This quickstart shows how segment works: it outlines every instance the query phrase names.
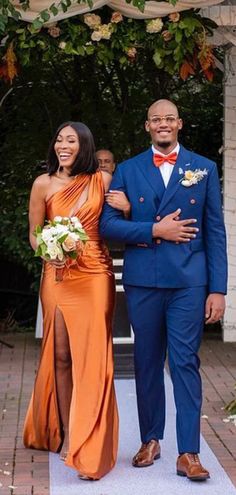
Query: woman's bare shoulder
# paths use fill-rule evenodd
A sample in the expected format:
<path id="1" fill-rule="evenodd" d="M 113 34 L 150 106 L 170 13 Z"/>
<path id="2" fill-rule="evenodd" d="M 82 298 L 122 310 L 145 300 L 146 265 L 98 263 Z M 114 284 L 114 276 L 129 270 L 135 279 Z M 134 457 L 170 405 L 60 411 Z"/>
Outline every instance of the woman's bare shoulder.
<path id="1" fill-rule="evenodd" d="M 101 171 L 101 174 L 104 186 L 105 191 L 107 192 L 109 188 L 112 178 L 112 175 L 109 173 L 105 171 Z"/>
<path id="2" fill-rule="evenodd" d="M 48 173 L 45 173 L 41 175 L 36 178 L 34 182 L 35 185 L 40 186 L 49 185 L 51 181 L 51 178 Z"/>
<path id="3" fill-rule="evenodd" d="M 33 183 L 32 188 L 32 193 L 42 196 L 45 196 L 51 183 L 51 177 L 46 173 L 37 177 Z"/>

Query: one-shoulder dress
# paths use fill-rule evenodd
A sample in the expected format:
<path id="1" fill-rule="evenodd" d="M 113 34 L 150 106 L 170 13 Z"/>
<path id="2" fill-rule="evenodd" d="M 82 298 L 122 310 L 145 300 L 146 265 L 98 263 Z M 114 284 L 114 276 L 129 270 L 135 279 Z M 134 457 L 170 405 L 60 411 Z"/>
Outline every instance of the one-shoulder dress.
<path id="1" fill-rule="evenodd" d="M 88 198 L 77 211 L 73 211 L 73 215 L 78 217 L 89 237 L 84 249 L 77 262 L 64 270 L 63 281 L 55 282 L 55 269 L 50 263 L 45 263 L 41 287 L 41 296 L 43 311 L 43 337 L 40 361 L 33 392 L 25 420 L 24 431 L 24 445 L 30 448 L 41 449 L 58 452 L 63 441 L 58 408 L 54 360 L 54 320 L 57 307 L 63 315 L 67 329 L 72 360 L 72 372 L 73 386 L 69 422 L 69 449 L 65 464 L 74 468 L 83 474 L 98 480 L 114 467 L 117 455 L 118 433 L 118 417 L 113 378 L 112 322 L 115 294 L 115 286 L 111 260 L 105 245 L 99 236 L 98 227 L 99 219 L 104 199 L 104 188 L 101 173 L 97 172 L 91 175 L 80 175 L 73 178 L 71 182 L 53 195 L 46 203 L 46 219 L 53 219 L 56 215 L 69 216 L 76 204 L 84 188 L 88 187 Z"/>

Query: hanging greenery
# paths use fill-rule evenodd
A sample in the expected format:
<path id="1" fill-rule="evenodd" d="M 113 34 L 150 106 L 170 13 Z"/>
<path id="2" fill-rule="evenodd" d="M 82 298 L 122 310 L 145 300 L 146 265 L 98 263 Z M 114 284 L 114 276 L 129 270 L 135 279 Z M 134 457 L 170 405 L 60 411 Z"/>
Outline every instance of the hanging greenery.
<path id="1" fill-rule="evenodd" d="M 59 5 L 52 4 L 50 8 L 41 12 L 32 24 L 23 21 L 19 18 L 19 14 L 8 0 L 0 0 L 0 5 L 7 4 L 1 9 L 0 22 L 0 30 L 2 30 L 2 39 L 0 50 L 2 57 L 0 68 L 0 75 L 7 83 L 11 83 L 23 66 L 33 65 L 37 56 L 46 61 L 52 60 L 63 54 L 73 57 L 89 57 L 95 54 L 100 64 L 110 67 L 115 59 L 123 68 L 138 61 L 146 51 L 150 53 L 156 66 L 171 75 L 179 74 L 184 81 L 190 75 L 202 72 L 208 80 L 212 80 L 214 73 L 214 58 L 212 48 L 209 44 L 208 37 L 216 26 L 210 19 L 202 18 L 198 10 L 190 10 L 180 13 L 174 13 L 162 18 L 160 17 L 150 20 L 136 20 L 124 17 L 119 13 L 105 7 L 93 13 L 75 16 L 58 22 L 48 22 L 52 14 L 57 15 L 59 7 L 66 11 L 72 2 L 68 0 L 61 1 Z M 145 4 L 145 0 L 132 0 L 133 5 L 143 9 Z M 21 6 L 28 9 L 28 1 L 22 0 Z M 175 4 L 177 0 L 170 0 L 170 3 Z M 87 0 L 88 5 L 92 3 Z"/>

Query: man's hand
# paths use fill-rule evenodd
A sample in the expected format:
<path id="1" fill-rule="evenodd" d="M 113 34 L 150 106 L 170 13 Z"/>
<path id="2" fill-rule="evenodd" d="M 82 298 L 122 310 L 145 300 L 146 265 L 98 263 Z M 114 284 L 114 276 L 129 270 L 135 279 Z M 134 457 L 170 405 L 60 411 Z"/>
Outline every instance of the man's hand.
<path id="1" fill-rule="evenodd" d="M 176 211 L 164 217 L 158 223 L 154 223 L 152 233 L 154 238 L 158 237 L 169 241 L 178 242 L 188 242 L 192 239 L 196 237 L 196 233 L 200 230 L 195 227 L 189 227 L 190 224 L 196 223 L 197 219 L 191 219 L 179 220 L 179 214 L 181 213 L 181 209 L 177 209 Z"/>
<path id="2" fill-rule="evenodd" d="M 223 317 L 225 309 L 225 297 L 223 294 L 217 293 L 211 293 L 207 298 L 205 306 L 205 323 L 207 324 L 214 323 L 218 321 Z"/>

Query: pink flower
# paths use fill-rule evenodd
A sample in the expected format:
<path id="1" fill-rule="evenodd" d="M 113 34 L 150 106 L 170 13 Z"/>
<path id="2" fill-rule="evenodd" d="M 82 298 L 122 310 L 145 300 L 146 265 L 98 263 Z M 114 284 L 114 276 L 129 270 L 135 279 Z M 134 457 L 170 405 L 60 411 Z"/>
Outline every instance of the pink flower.
<path id="1" fill-rule="evenodd" d="M 180 15 L 177 11 L 176 13 L 173 13 L 169 15 L 169 19 L 170 21 L 175 23 L 179 21 L 180 17 Z"/>
<path id="2" fill-rule="evenodd" d="M 67 252 L 75 251 L 77 246 L 75 240 L 69 236 L 64 240 L 64 241 L 62 245 L 63 249 Z"/>
<path id="3" fill-rule="evenodd" d="M 118 23 L 122 21 L 123 19 L 123 17 L 121 13 L 119 12 L 113 12 L 111 19 L 111 22 L 114 23 Z"/>
<path id="4" fill-rule="evenodd" d="M 48 32 L 50 35 L 51 36 L 54 38 L 56 38 L 60 36 L 61 32 L 60 28 L 56 26 L 53 26 L 48 28 Z"/>
<path id="5" fill-rule="evenodd" d="M 130 60 L 134 60 L 136 58 L 137 52 L 136 48 L 134 47 L 130 47 L 129 49 L 128 47 L 127 54 L 127 55 Z"/>
<path id="6" fill-rule="evenodd" d="M 164 40 L 165 41 L 167 42 L 171 40 L 172 38 L 172 34 L 167 30 L 166 30 L 161 33 L 161 34 Z"/>

